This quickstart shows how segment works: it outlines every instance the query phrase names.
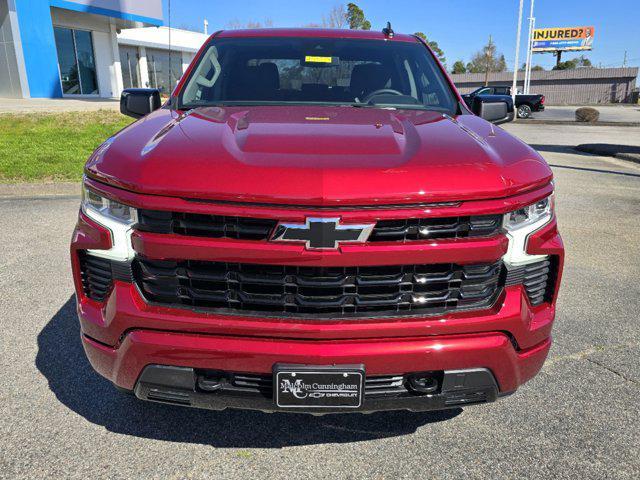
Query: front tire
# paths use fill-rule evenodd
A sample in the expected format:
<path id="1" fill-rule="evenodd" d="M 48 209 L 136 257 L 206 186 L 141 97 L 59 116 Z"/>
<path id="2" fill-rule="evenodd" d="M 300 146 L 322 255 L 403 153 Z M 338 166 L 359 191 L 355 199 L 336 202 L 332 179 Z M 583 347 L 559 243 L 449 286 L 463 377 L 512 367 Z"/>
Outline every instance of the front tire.
<path id="1" fill-rule="evenodd" d="M 523 104 L 525 105 L 520 105 L 517 110 L 518 118 L 525 119 L 530 117 L 532 113 L 532 109 L 529 105 Z"/>

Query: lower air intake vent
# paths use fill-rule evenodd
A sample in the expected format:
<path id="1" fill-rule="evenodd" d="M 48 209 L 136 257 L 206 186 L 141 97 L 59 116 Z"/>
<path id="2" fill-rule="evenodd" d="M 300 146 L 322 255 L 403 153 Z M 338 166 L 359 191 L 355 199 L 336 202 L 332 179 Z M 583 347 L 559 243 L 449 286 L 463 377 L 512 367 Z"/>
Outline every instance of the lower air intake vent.
<path id="1" fill-rule="evenodd" d="M 198 389 L 207 392 L 223 390 L 236 393 L 259 393 L 268 398 L 273 398 L 273 375 L 249 374 L 201 370 L 197 372 Z M 365 382 L 365 396 L 395 396 L 408 394 L 408 377 L 403 375 L 367 376 Z M 208 388 L 212 383 L 216 383 L 219 388 Z"/>
<path id="2" fill-rule="evenodd" d="M 80 253 L 80 259 L 81 277 L 84 292 L 86 296 L 94 300 L 103 301 L 106 297 L 112 287 L 113 279 L 111 263 L 109 260 L 93 256 L 86 253 Z"/>
<path id="3" fill-rule="evenodd" d="M 508 270 L 506 281 L 506 285 L 510 285 L 523 284 L 531 305 L 536 306 L 552 300 L 557 272 L 557 262 L 556 257 L 552 257 L 542 261 L 514 268 Z"/>

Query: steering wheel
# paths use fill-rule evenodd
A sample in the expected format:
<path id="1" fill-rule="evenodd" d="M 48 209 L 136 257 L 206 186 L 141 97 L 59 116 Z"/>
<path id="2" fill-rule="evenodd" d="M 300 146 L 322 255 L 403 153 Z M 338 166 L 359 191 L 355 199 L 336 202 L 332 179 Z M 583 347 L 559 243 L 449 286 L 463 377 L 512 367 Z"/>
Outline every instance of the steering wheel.
<path id="1" fill-rule="evenodd" d="M 401 92 L 397 90 L 388 88 L 383 88 L 385 89 L 379 89 L 372 92 L 367 95 L 362 101 L 362 103 L 369 103 L 370 100 L 374 97 L 378 95 L 385 94 L 391 94 L 399 96 L 403 96 L 405 95 Z"/>

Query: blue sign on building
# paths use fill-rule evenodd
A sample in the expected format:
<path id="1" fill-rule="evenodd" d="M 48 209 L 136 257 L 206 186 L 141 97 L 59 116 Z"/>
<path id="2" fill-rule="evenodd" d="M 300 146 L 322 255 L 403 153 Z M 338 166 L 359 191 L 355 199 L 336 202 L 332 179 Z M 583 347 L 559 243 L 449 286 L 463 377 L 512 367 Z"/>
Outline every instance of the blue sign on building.
<path id="1" fill-rule="evenodd" d="M 162 26 L 162 0 L 0 0 L 0 19 L 4 19 L 4 24 L 0 26 L 5 34 L 4 52 L 0 51 L 0 96 L 51 98 L 74 95 L 112 97 L 116 95 L 122 81 L 113 66 L 119 62 L 116 37 L 116 29 L 143 26 Z"/>

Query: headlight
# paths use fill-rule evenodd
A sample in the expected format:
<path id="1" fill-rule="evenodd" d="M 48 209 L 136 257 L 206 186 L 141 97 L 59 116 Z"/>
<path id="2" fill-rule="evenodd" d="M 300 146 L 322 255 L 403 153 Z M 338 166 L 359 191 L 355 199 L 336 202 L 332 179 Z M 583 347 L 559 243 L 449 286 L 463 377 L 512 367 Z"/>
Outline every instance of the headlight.
<path id="1" fill-rule="evenodd" d="M 545 255 L 531 255 L 526 252 L 527 242 L 529 235 L 538 230 L 550 222 L 553 217 L 554 211 L 554 199 L 553 194 L 525 207 L 508 213 L 504 215 L 503 225 L 509 240 L 508 252 L 503 259 L 507 267 L 524 265 L 538 261 L 546 257 Z"/>
<path id="2" fill-rule="evenodd" d="M 506 230 L 511 231 L 526 227 L 543 221 L 548 222 L 551 218 L 553 214 L 553 196 L 551 195 L 532 204 L 517 210 L 505 214 L 503 224 Z"/>
<path id="3" fill-rule="evenodd" d="M 92 211 L 98 214 L 120 222 L 126 225 L 131 225 L 137 222 L 137 213 L 135 209 L 129 206 L 108 198 L 102 196 L 87 187 L 83 183 L 82 194 L 82 209 L 87 214 Z"/>
<path id="4" fill-rule="evenodd" d="M 111 248 L 107 250 L 87 250 L 93 255 L 118 261 L 130 261 L 135 255 L 131 242 L 133 227 L 137 222 L 137 212 L 135 208 L 105 197 L 83 184 L 82 191 L 82 210 L 85 215 L 106 228 L 111 232 L 112 244 Z"/>

